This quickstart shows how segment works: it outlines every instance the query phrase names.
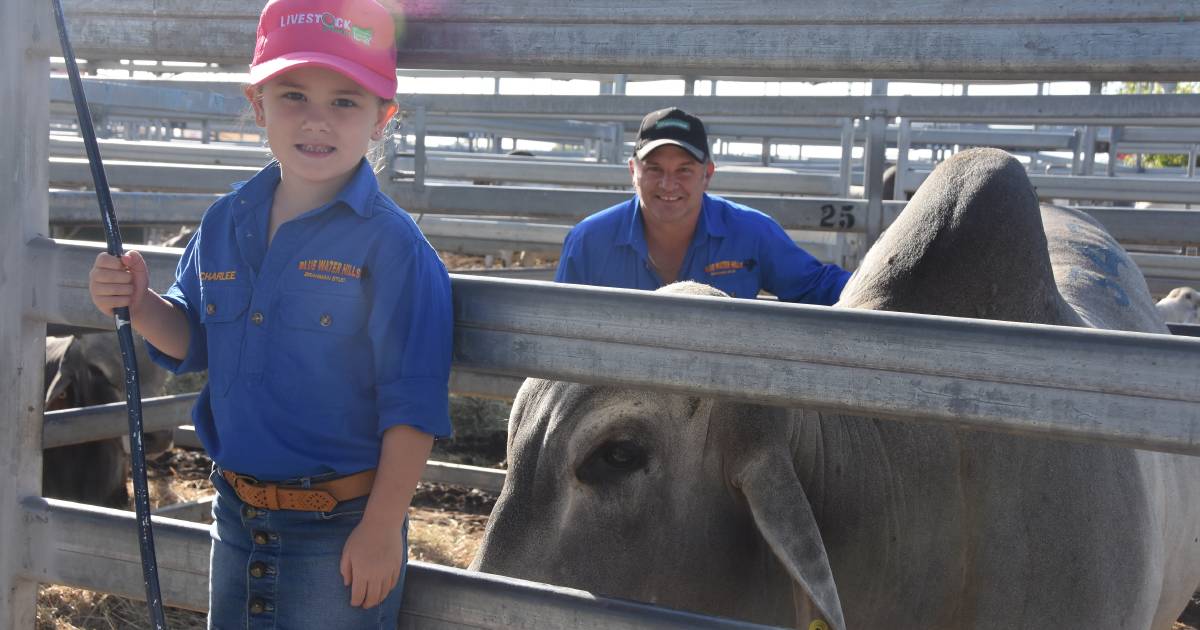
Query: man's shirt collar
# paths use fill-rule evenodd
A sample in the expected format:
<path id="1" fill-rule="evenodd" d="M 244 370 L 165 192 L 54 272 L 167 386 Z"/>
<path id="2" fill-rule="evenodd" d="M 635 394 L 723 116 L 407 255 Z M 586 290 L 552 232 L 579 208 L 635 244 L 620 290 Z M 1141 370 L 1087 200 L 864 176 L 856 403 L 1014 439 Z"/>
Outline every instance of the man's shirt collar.
<path id="1" fill-rule="evenodd" d="M 719 209 L 718 204 L 709 194 L 704 192 L 700 211 L 689 248 L 703 243 L 710 237 L 725 237 L 728 233 L 724 218 Z M 645 231 L 641 216 L 640 199 L 636 194 L 630 202 L 633 211 L 625 214 L 626 218 L 618 233 L 618 244 L 630 245 L 644 257 L 648 251 L 645 236 Z"/>

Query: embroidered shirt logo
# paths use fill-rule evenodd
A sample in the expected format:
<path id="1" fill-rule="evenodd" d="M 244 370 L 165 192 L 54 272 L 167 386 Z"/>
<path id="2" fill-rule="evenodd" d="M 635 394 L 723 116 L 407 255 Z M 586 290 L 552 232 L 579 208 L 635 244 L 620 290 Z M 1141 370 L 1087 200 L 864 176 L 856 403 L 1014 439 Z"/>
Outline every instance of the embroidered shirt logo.
<path id="1" fill-rule="evenodd" d="M 279 28 L 284 28 L 295 25 L 310 24 L 320 24 L 323 30 L 349 36 L 356 41 L 367 45 L 371 44 L 373 29 L 353 26 L 351 20 L 337 16 L 329 12 L 322 13 L 296 13 L 280 16 Z"/>
<path id="2" fill-rule="evenodd" d="M 303 272 L 303 277 L 340 283 L 344 283 L 347 278 L 356 279 L 361 279 L 365 272 L 364 268 L 340 261 L 324 259 L 299 260 L 298 269 Z"/>
<path id="3" fill-rule="evenodd" d="M 711 276 L 719 276 L 731 274 L 743 269 L 751 271 L 756 267 L 757 263 L 756 259 L 751 258 L 743 261 L 727 260 L 711 263 L 704 268 L 705 273 Z"/>
<path id="4" fill-rule="evenodd" d="M 200 277 L 201 281 L 227 281 L 236 280 L 237 273 L 234 269 L 230 271 L 216 272 L 200 272 Z"/>

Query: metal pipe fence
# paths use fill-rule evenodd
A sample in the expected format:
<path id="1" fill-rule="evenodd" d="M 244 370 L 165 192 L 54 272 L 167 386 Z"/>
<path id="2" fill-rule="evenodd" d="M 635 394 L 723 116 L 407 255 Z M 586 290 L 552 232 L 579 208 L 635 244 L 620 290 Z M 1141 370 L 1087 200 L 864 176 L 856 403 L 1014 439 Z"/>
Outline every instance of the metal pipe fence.
<path id="1" fill-rule="evenodd" d="M 456 318 L 455 367 L 469 371 L 517 377 L 532 376 L 675 391 L 784 405 L 800 405 L 893 418 L 939 421 L 971 427 L 1104 442 L 1129 447 L 1200 454 L 1200 340 L 1179 337 L 816 307 L 756 301 L 724 300 L 514 280 L 455 276 L 453 280 Z M 70 290 L 95 256 L 89 246 L 48 243 L 41 244 L 39 257 L 58 280 L 59 303 L 40 305 L 30 313 L 44 321 L 86 326 L 98 318 L 84 289 Z M 147 254 L 152 276 L 174 265 L 177 253 L 166 251 Z M 906 350 L 912 346 L 926 348 L 919 356 Z"/>
<path id="2" fill-rule="evenodd" d="M 526 374 L 839 410 L 1194 454 L 1200 453 L 1200 340 L 1162 336 L 697 298 L 455 277 L 457 366 L 508 377 Z M 558 0 L 506 3 L 417 1 L 408 3 L 404 63 L 419 67 L 766 76 L 1012 79 L 1188 79 L 1200 50 L 1194 31 L 1200 6 L 1189 0 L 1134 4 L 1112 0 L 1055 4 L 1026 0 L 986 5 L 966 16 L 954 0 L 891 8 L 874 3 L 706 0 L 688 13 L 626 0 L 586 3 Z M 17 0 L 0 4 L 0 164 L 12 212 L 0 213 L 0 354 L 15 366 L 0 383 L 8 421 L 0 424 L 7 474 L 0 484 L 0 515 L 0 627 L 32 627 L 35 582 L 59 583 L 128 594 L 137 583 L 132 516 L 37 498 L 41 332 L 44 324 L 105 325 L 79 285 L 95 250 L 47 241 L 47 201 L 48 57 L 57 54 L 45 2 Z M 725 115 L 746 123 L 800 117 L 871 118 L 874 148 L 887 142 L 883 118 L 1118 125 L 1154 120 L 1164 126 L 1194 127 L 1200 119 L 1200 96 L 915 98 L 731 100 L 689 96 L 669 100 L 718 124 Z M 95 63 L 113 59 L 166 59 L 245 64 L 261 3 L 235 0 L 137 0 L 125 4 L 68 0 L 77 53 Z M 564 627 L 747 627 L 459 572 L 413 566 L 404 625 L 492 627 L 536 623 Z M 419 112 L 501 116 L 611 121 L 639 117 L 665 100 L 627 97 L 480 100 L 473 97 L 408 98 Z M 170 602 L 196 608 L 204 591 L 209 538 L 199 526 L 157 520 L 164 593 Z M 157 279 L 170 279 L 171 252 L 151 252 Z M 428 189 L 419 162 L 416 186 L 391 190 L 421 200 Z M 883 226 L 884 208 L 876 202 L 867 219 L 873 231 Z M 866 171 L 877 175 L 881 155 L 877 147 Z M 529 195 L 547 213 L 549 196 Z M 946 351 L 910 353 L 912 346 Z M 669 31 L 673 47 L 660 45 Z"/>

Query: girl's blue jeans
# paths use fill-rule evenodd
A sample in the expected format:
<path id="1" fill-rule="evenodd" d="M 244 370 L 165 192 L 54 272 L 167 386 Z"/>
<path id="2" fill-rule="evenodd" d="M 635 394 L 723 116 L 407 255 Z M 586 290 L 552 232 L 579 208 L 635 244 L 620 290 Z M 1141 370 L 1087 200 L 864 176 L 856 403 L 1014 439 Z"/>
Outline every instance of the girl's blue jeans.
<path id="1" fill-rule="evenodd" d="M 344 585 L 340 570 L 341 552 L 350 533 L 361 520 L 368 497 L 339 502 L 330 512 L 315 512 L 258 509 L 243 503 L 218 471 L 209 476 L 218 493 L 213 508 L 208 627 L 215 630 L 252 629 L 394 629 L 397 625 L 407 561 L 397 584 L 381 605 L 367 609 L 350 606 L 350 588 Z M 295 481 L 302 486 L 319 482 L 326 477 L 312 477 Z M 407 519 L 404 524 L 405 546 L 407 550 Z"/>

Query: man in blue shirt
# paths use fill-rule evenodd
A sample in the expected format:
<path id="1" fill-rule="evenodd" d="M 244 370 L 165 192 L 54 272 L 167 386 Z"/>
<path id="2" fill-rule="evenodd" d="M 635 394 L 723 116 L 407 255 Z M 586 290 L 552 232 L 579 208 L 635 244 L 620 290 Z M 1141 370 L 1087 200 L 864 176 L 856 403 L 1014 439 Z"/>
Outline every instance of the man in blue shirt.
<path id="1" fill-rule="evenodd" d="M 629 167 L 636 195 L 630 200 L 587 217 L 572 229 L 565 240 L 555 279 L 559 282 L 651 290 L 676 281 L 691 280 L 713 286 L 735 297 L 754 299 L 762 289 L 785 301 L 830 305 L 837 301 L 850 273 L 835 265 L 821 263 L 796 245 L 773 219 L 757 210 L 705 193 L 715 169 L 704 127 L 700 119 L 674 107 L 649 113 L 642 121 Z"/>

